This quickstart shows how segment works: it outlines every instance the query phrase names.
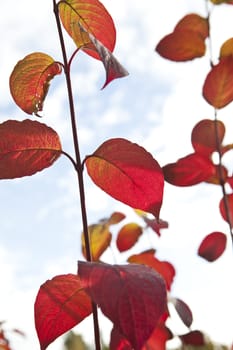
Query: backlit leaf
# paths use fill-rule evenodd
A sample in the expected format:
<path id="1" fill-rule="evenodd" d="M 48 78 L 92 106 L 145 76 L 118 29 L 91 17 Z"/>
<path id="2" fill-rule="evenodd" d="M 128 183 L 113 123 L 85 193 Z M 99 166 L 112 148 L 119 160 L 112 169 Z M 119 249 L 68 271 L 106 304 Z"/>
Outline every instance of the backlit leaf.
<path id="1" fill-rule="evenodd" d="M 170 300 L 173 304 L 180 318 L 185 325 L 189 328 L 191 325 L 193 321 L 192 311 L 191 310 L 187 304 L 182 300 L 177 298 L 171 298 Z"/>
<path id="2" fill-rule="evenodd" d="M 208 74 L 204 83 L 203 90 L 203 95 L 207 102 L 214 107 L 218 109 L 222 108 L 229 104 L 233 99 L 233 56 L 228 56 L 221 59 L 219 63 L 212 68 Z"/>
<path id="3" fill-rule="evenodd" d="M 190 186 L 206 181 L 214 175 L 215 175 L 215 166 L 210 159 L 201 155 L 202 154 L 194 153 L 179 159 L 176 163 L 170 163 L 163 167 L 164 175 L 166 181 L 171 184 L 177 186 Z"/>
<path id="4" fill-rule="evenodd" d="M 201 16 L 197 14 L 193 13 L 192 13 L 183 17 L 177 24 L 174 30 L 174 31 L 183 30 L 190 30 L 198 34 L 204 39 L 206 39 L 209 35 L 209 28 L 208 19 Z"/>
<path id="5" fill-rule="evenodd" d="M 159 323 L 157 327 L 155 329 L 151 336 L 146 343 L 142 350 L 165 350 L 167 349 L 166 345 L 168 340 L 172 339 L 173 338 L 173 334 L 172 333 L 164 324 L 165 323 Z"/>
<path id="6" fill-rule="evenodd" d="M 132 347 L 126 338 L 120 333 L 116 327 L 113 327 L 112 332 L 111 330 L 110 341 L 110 349 L 113 350 L 132 350 Z"/>
<path id="7" fill-rule="evenodd" d="M 166 283 L 167 289 L 170 290 L 175 274 L 175 270 L 172 264 L 166 261 L 161 261 L 154 256 L 155 252 L 154 250 L 150 250 L 137 254 L 135 254 L 129 257 L 127 261 L 131 263 L 142 264 L 146 265 L 152 268 L 161 275 L 164 279 Z"/>
<path id="8" fill-rule="evenodd" d="M 135 350 L 140 350 L 143 345 L 150 336 L 156 326 L 158 321 L 166 309 L 166 288 L 163 279 L 154 270 L 142 265 L 111 265 L 100 263 L 91 263 L 79 262 L 78 271 L 85 289 L 95 303 L 99 305 L 103 313 L 110 319 L 121 334 L 125 336 Z"/>
<path id="9" fill-rule="evenodd" d="M 181 339 L 182 343 L 186 345 L 197 346 L 201 346 L 205 345 L 205 341 L 203 333 L 197 330 L 195 330 L 186 334 L 180 335 L 179 338 Z"/>
<path id="10" fill-rule="evenodd" d="M 220 56 L 219 58 L 221 59 L 228 56 L 233 56 L 233 38 L 229 38 L 229 39 L 225 41 L 222 45 L 220 49 Z"/>
<path id="11" fill-rule="evenodd" d="M 149 212 L 158 218 L 162 202 L 164 181 L 162 171 L 157 161 L 142 147 L 125 139 L 118 138 L 111 139 L 103 143 L 92 155 L 87 157 L 85 162 L 89 176 L 92 178 L 93 182 L 103 190 L 114 198 L 134 208 L 140 209 Z"/>
<path id="12" fill-rule="evenodd" d="M 93 261 L 97 261 L 106 249 L 109 247 L 112 237 L 111 233 L 109 231 L 109 226 L 105 224 L 93 224 L 88 227 L 89 234 L 90 244 L 92 259 Z M 82 238 L 81 236 L 82 242 L 82 251 L 85 258 L 86 258 L 85 242 L 84 238 L 84 234 L 82 232 Z"/>
<path id="13" fill-rule="evenodd" d="M 114 225 L 119 223 L 123 220 L 124 220 L 126 216 L 125 215 L 124 213 L 118 212 L 114 212 L 110 217 L 108 220 L 108 224 L 110 225 Z"/>
<path id="14" fill-rule="evenodd" d="M 221 232 L 213 232 L 211 233 L 205 237 L 198 249 L 198 255 L 206 260 L 210 262 L 212 262 L 219 258 L 225 250 L 226 246 L 227 239 L 225 234 Z"/>
<path id="15" fill-rule="evenodd" d="M 93 57 L 100 59 L 99 54 L 89 35 L 90 34 L 109 50 L 111 53 L 115 47 L 116 33 L 114 23 L 110 15 L 102 3 L 97 0 L 65 0 L 59 2 L 59 13 L 64 27 L 68 33 L 72 38 L 77 46 Z"/>
<path id="16" fill-rule="evenodd" d="M 50 280 L 46 281 L 40 288 L 35 301 L 35 324 L 38 337 L 40 342 L 41 350 L 45 350 L 50 343 L 63 334 L 78 324 L 89 315 L 92 311 L 91 301 L 89 297 L 83 289 L 78 275 L 68 274 L 66 275 L 59 275 Z"/>
<path id="17" fill-rule="evenodd" d="M 61 146 L 59 138 L 56 132 L 51 128 L 43 124 L 36 121 L 26 120 L 23 121 L 9 120 L 0 125 L 0 179 L 11 179 L 31 175 L 52 165 L 61 154 Z"/>
<path id="18" fill-rule="evenodd" d="M 227 209 L 229 213 L 229 217 L 231 226 L 233 225 L 233 193 L 229 194 L 226 194 L 225 198 L 227 203 Z M 228 222 L 228 216 L 226 211 L 224 198 L 222 198 L 219 204 L 219 206 L 220 212 L 224 220 Z"/>
<path id="19" fill-rule="evenodd" d="M 217 139 L 220 145 L 221 145 L 222 142 L 225 134 L 225 127 L 224 123 L 218 120 L 214 121 L 215 120 L 204 119 L 197 123 L 194 127 L 192 131 L 191 137 L 192 145 L 195 151 L 196 152 L 201 154 L 205 156 L 210 156 L 213 152 L 218 150 L 218 147 L 216 143 Z M 216 132 L 217 130 L 217 134 L 216 136 Z"/>
<path id="20" fill-rule="evenodd" d="M 62 67 L 60 63 L 54 61 L 53 58 L 46 54 L 38 52 L 35 52 L 25 57 L 15 65 L 10 77 L 10 88 L 11 94 L 16 104 L 25 112 L 29 114 L 36 114 L 43 109 L 43 103 L 48 91 L 50 81 L 57 75 L 61 73 Z"/>
<path id="21" fill-rule="evenodd" d="M 116 243 L 118 250 L 121 252 L 125 251 L 133 247 L 136 243 L 141 235 L 142 235 L 143 231 L 141 226 L 135 223 L 128 223 L 122 227 L 118 233 Z"/>
<path id="22" fill-rule="evenodd" d="M 223 183 L 227 182 L 228 178 L 228 171 L 226 167 L 222 166 L 221 167 L 221 172 L 219 165 L 215 165 L 215 174 L 210 177 L 206 182 L 209 183 L 219 185 Z"/>
<path id="23" fill-rule="evenodd" d="M 161 40 L 156 47 L 156 51 L 163 57 L 170 60 L 175 61 L 186 61 L 191 60 L 195 58 L 203 56 L 205 53 L 206 48 L 205 46 L 205 42 L 202 36 L 194 31 L 190 30 L 177 30 L 170 34 L 169 34 L 162 39 Z"/>

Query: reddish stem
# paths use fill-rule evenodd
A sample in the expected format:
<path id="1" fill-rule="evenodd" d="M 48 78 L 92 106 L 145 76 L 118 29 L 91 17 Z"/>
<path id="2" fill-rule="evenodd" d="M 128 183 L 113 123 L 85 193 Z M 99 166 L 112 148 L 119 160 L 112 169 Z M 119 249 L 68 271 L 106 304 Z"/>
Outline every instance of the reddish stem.
<path id="1" fill-rule="evenodd" d="M 80 198 L 82 219 L 84 239 L 85 240 L 86 256 L 88 261 L 92 261 L 88 227 L 87 215 L 85 201 L 85 193 L 83 175 L 83 171 L 80 153 L 79 147 L 78 136 L 75 113 L 73 96 L 71 80 L 70 73 L 70 64 L 72 60 L 73 55 L 69 63 L 68 62 L 62 29 L 59 14 L 58 4 L 56 4 L 56 0 L 53 0 L 53 5 L 59 37 L 63 58 L 64 67 L 64 71 L 66 79 L 70 112 L 71 123 L 76 162 L 76 170 L 78 179 L 79 187 Z M 92 301 L 93 321 L 94 326 L 95 342 L 96 350 L 101 350 L 100 339 L 99 327 L 98 316 L 98 312 L 96 304 Z"/>

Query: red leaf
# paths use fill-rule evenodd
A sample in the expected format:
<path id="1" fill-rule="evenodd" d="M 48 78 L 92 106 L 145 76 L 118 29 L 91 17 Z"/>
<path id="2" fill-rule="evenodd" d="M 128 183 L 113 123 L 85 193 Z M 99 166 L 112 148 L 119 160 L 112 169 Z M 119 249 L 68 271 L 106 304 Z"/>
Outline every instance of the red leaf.
<path id="1" fill-rule="evenodd" d="M 184 324 L 188 327 L 190 327 L 193 321 L 192 311 L 186 303 L 180 299 L 176 298 L 172 298 L 170 299 L 174 306 L 180 318 Z"/>
<path id="2" fill-rule="evenodd" d="M 57 75 L 61 73 L 62 67 L 60 63 L 54 61 L 52 57 L 43 53 L 36 52 L 26 56 L 22 60 L 17 63 L 12 72 L 10 78 L 10 88 L 11 94 L 16 104 L 25 112 L 29 114 L 36 114 L 43 109 L 43 103 L 48 91 L 50 81 Z"/>
<path id="3" fill-rule="evenodd" d="M 173 266 L 168 262 L 164 261 L 161 261 L 154 256 L 155 251 L 154 250 L 150 250 L 139 254 L 132 255 L 132 256 L 128 258 L 128 262 L 132 263 L 143 264 L 144 264 L 152 268 L 161 275 L 164 279 L 166 283 L 167 289 L 170 290 L 173 279 L 175 275 L 175 270 Z"/>
<path id="4" fill-rule="evenodd" d="M 194 153 L 179 159 L 176 163 L 170 163 L 163 167 L 164 177 L 167 182 L 173 185 L 178 186 L 190 186 L 195 185 L 204 181 L 206 181 L 214 175 L 215 175 L 215 166 L 210 159 L 201 155 L 202 154 Z"/>
<path id="5" fill-rule="evenodd" d="M 203 258 L 210 262 L 214 261 L 220 257 L 224 251 L 226 247 L 227 238 L 226 235 L 221 232 L 213 232 L 206 236 L 199 247 L 198 251 L 198 255 Z"/>
<path id="6" fill-rule="evenodd" d="M 233 193 L 226 195 L 227 206 L 229 211 L 229 215 L 231 227 L 233 224 Z M 222 198 L 219 204 L 219 206 L 220 212 L 223 218 L 227 223 L 228 221 L 228 217 L 225 206 L 224 198 Z"/>
<path id="7" fill-rule="evenodd" d="M 156 51 L 163 57 L 170 60 L 175 61 L 186 61 L 191 60 L 198 57 L 202 57 L 205 53 L 205 42 L 202 36 L 194 31 L 190 30 L 177 30 L 172 33 L 167 35 L 160 41 L 156 47 Z"/>
<path id="8" fill-rule="evenodd" d="M 111 139 L 103 143 L 92 155 L 87 157 L 85 161 L 88 173 L 92 179 L 94 183 L 111 196 L 116 199 L 134 208 L 140 209 L 152 213 L 156 218 L 159 214 L 162 203 L 164 181 L 162 171 L 157 161 L 142 147 L 125 139 L 118 138 Z"/>
<path id="9" fill-rule="evenodd" d="M 151 336 L 145 345 L 142 350 L 166 350 L 166 342 L 174 337 L 173 336 L 173 335 L 169 329 L 162 323 L 160 323 L 155 329 Z"/>
<path id="10" fill-rule="evenodd" d="M 102 3 L 97 0 L 66 0 L 59 2 L 59 13 L 64 27 L 70 36 L 71 36 L 78 48 L 80 48 L 91 56 L 100 59 L 99 53 L 95 46 L 92 42 L 89 35 L 90 34 L 111 52 L 114 50 L 116 38 L 116 30 L 112 18 Z"/>
<path id="11" fill-rule="evenodd" d="M 201 346 L 205 345 L 205 341 L 203 333 L 197 330 L 195 330 L 183 335 L 180 335 L 179 338 L 181 339 L 182 343 L 186 345 L 197 346 Z"/>
<path id="12" fill-rule="evenodd" d="M 63 334 L 78 324 L 89 315 L 92 311 L 91 301 L 89 297 L 82 288 L 78 275 L 68 274 L 54 277 L 53 279 L 45 282 L 40 288 L 35 301 L 35 324 L 38 337 L 40 342 L 41 350 L 45 350 L 50 343 Z"/>
<path id="13" fill-rule="evenodd" d="M 113 350 L 132 350 L 132 347 L 126 338 L 120 333 L 116 327 L 113 327 L 112 332 L 111 330 L 110 343 L 110 349 Z"/>
<path id="14" fill-rule="evenodd" d="M 174 31 L 183 30 L 190 30 L 198 34 L 204 39 L 206 39 L 209 35 L 209 28 L 208 19 L 201 16 L 197 14 L 193 13 L 192 13 L 185 16 L 179 21 L 174 30 Z"/>
<path id="15" fill-rule="evenodd" d="M 106 87 L 111 81 L 115 79 L 124 77 L 128 75 L 129 74 L 126 70 L 119 62 L 109 50 L 104 46 L 95 38 L 90 34 L 89 35 L 90 39 L 99 55 L 101 60 L 102 61 L 106 71 L 106 80 L 102 88 L 102 89 Z"/>
<path id="16" fill-rule="evenodd" d="M 109 230 L 109 225 L 105 224 L 93 224 L 88 227 L 89 234 L 90 244 L 92 259 L 94 261 L 98 261 L 100 257 L 103 253 L 109 246 L 111 242 L 112 236 L 112 235 Z M 85 258 L 86 258 L 86 254 L 85 243 L 84 235 L 83 232 L 81 237 L 82 243 L 82 251 Z"/>
<path id="17" fill-rule="evenodd" d="M 56 132 L 51 128 L 43 124 L 36 121 L 27 120 L 21 121 L 10 120 L 0 124 L 0 179 L 11 179 L 25 176 L 29 176 L 50 166 L 57 160 L 61 153 L 61 146 L 59 138 Z"/>
<path id="18" fill-rule="evenodd" d="M 166 306 L 166 290 L 164 282 L 160 275 L 148 267 L 141 265 L 111 265 L 100 263 L 89 263 L 79 262 L 79 267 L 78 269 L 80 277 L 87 292 L 95 303 L 99 305 L 102 311 L 113 323 L 120 333 L 127 338 L 135 350 L 140 350 L 143 345 L 150 336 L 162 314 L 164 313 Z"/>
<path id="19" fill-rule="evenodd" d="M 158 237 L 159 236 L 161 235 L 160 230 L 163 229 L 168 228 L 169 225 L 168 222 L 160 219 L 154 218 L 156 219 L 150 219 L 144 216 L 143 218 L 148 227 L 150 227 L 153 231 L 157 233 Z"/>
<path id="20" fill-rule="evenodd" d="M 204 156 L 210 156 L 213 152 L 218 150 L 218 147 L 216 143 L 217 138 L 220 145 L 221 144 L 223 140 L 225 133 L 225 127 L 224 123 L 218 120 L 214 121 L 215 120 L 204 119 L 197 123 L 194 127 L 192 131 L 191 138 L 192 144 L 195 151 L 196 152 L 201 154 Z M 216 132 L 217 130 L 217 134 L 216 136 Z"/>
<path id="21" fill-rule="evenodd" d="M 204 83 L 203 90 L 203 95 L 207 102 L 214 107 L 218 109 L 222 108 L 229 104 L 233 99 L 233 56 L 228 56 L 221 59 L 219 63 L 212 68 L 208 74 Z"/>
<path id="22" fill-rule="evenodd" d="M 118 233 L 116 243 L 118 250 L 121 252 L 125 251 L 133 247 L 136 243 L 143 232 L 142 227 L 135 223 L 128 223 L 122 227 Z"/>

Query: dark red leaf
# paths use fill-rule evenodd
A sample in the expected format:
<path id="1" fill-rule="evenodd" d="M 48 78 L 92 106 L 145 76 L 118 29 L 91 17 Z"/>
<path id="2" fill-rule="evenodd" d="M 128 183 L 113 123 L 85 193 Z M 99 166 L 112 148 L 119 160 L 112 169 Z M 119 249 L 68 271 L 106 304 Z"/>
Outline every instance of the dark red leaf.
<path id="1" fill-rule="evenodd" d="M 205 53 L 206 48 L 205 46 L 205 42 L 202 36 L 194 31 L 190 30 L 177 30 L 172 33 L 167 35 L 160 41 L 156 47 L 156 51 L 163 57 L 170 60 L 175 61 L 186 61 L 191 60 L 198 57 L 202 57 Z"/>
<path id="2" fill-rule="evenodd" d="M 175 270 L 173 266 L 173 265 L 166 261 L 161 261 L 154 256 L 155 252 L 154 250 L 150 250 L 142 253 L 133 255 L 128 258 L 128 262 L 132 263 L 143 264 L 148 266 L 152 268 L 161 275 L 164 279 L 166 283 L 167 289 L 170 290 L 175 274 Z"/>
<path id="3" fill-rule="evenodd" d="M 221 59 L 219 63 L 212 68 L 208 74 L 204 83 L 203 90 L 203 95 L 207 102 L 214 107 L 218 109 L 222 108 L 229 104 L 233 99 L 233 56 L 228 56 Z"/>
<path id="4" fill-rule="evenodd" d="M 184 324 L 188 327 L 190 327 L 193 321 L 192 311 L 191 310 L 187 304 L 182 300 L 177 298 L 172 298 L 170 299 L 174 306 L 180 318 Z"/>
<path id="5" fill-rule="evenodd" d="M 156 326 L 158 321 L 166 309 L 166 288 L 163 279 L 154 270 L 142 265 L 111 265 L 100 263 L 91 263 L 79 262 L 78 269 L 81 280 L 87 292 L 95 303 L 99 305 L 103 313 L 110 319 L 121 334 L 125 336 L 135 350 L 140 350 L 143 345 L 150 336 Z"/>
<path id="6" fill-rule="evenodd" d="M 216 144 L 216 140 L 218 140 L 220 146 L 222 142 L 225 134 L 225 127 L 224 123 L 218 120 L 214 121 L 215 120 L 204 119 L 197 123 L 194 127 L 192 131 L 191 138 L 192 144 L 195 151 L 196 152 L 201 154 L 205 156 L 210 156 L 213 152 L 218 150 L 218 145 Z M 217 134 L 216 136 L 216 132 L 217 130 Z"/>
<path id="7" fill-rule="evenodd" d="M 197 330 L 195 330 L 183 335 L 180 335 L 179 337 L 184 345 L 198 346 L 202 346 L 205 345 L 205 341 L 203 333 Z"/>
<path id="8" fill-rule="evenodd" d="M 62 67 L 60 63 L 54 61 L 53 58 L 48 55 L 43 53 L 35 52 L 25 57 L 20 61 L 16 65 L 13 70 L 10 77 L 10 88 L 11 94 L 16 104 L 25 112 L 29 114 L 36 114 L 43 109 L 43 103 L 48 91 L 50 81 L 57 75 L 61 73 Z"/>
<path id="9" fill-rule="evenodd" d="M 160 230 L 163 229 L 168 228 L 169 225 L 168 222 L 160 219 L 154 218 L 156 219 L 152 219 L 145 217 L 143 218 L 148 227 L 150 227 L 153 231 L 157 233 L 158 237 L 159 236 L 161 235 Z"/>
<path id="10" fill-rule="evenodd" d="M 225 234 L 221 232 L 212 232 L 204 238 L 204 239 L 199 247 L 198 251 L 198 255 L 210 262 L 212 262 L 219 258 L 225 250 L 227 241 L 227 238 Z"/>
<path id="11" fill-rule="evenodd" d="M 149 212 L 158 217 L 162 203 L 164 182 L 162 170 L 156 160 L 142 147 L 125 139 L 119 138 L 111 139 L 103 143 L 92 155 L 87 157 L 85 161 L 88 173 L 96 185 L 114 198 L 134 208 L 140 209 Z"/>
<path id="12" fill-rule="evenodd" d="M 227 204 L 227 208 L 229 212 L 229 218 L 228 217 L 226 210 L 224 198 L 222 198 L 219 204 L 219 206 L 220 212 L 224 220 L 228 222 L 228 219 L 231 219 L 230 220 L 231 227 L 233 224 L 233 193 L 230 194 L 227 194 L 225 197 Z"/>
<path id="13" fill-rule="evenodd" d="M 84 291 L 79 278 L 77 275 L 69 274 L 54 277 L 53 279 L 45 282 L 40 288 L 35 301 L 35 324 L 38 337 L 40 342 L 41 350 L 45 350 L 50 343 L 63 334 L 78 324 L 89 315 L 92 311 L 91 301 L 89 297 Z"/>
<path id="14" fill-rule="evenodd" d="M 209 158 L 197 153 L 193 153 L 180 159 L 175 163 L 171 163 L 163 167 L 164 177 L 167 182 L 173 185 L 178 186 L 191 186 L 206 181 L 216 174 L 215 166 Z"/>
<path id="15" fill-rule="evenodd" d="M 141 226 L 135 223 L 128 223 L 122 227 L 118 233 L 116 243 L 118 250 L 121 252 L 125 251 L 133 247 L 136 243 L 141 235 L 142 235 L 143 231 Z"/>
<path id="16" fill-rule="evenodd" d="M 201 16 L 197 14 L 193 13 L 192 13 L 185 16 L 179 21 L 174 30 L 175 31 L 182 30 L 190 30 L 198 34 L 204 39 L 206 39 L 209 35 L 209 28 L 208 19 Z"/>
<path id="17" fill-rule="evenodd" d="M 26 120 L 22 121 L 8 120 L 0 125 L 0 179 L 11 179 L 25 176 L 29 176 L 50 166 L 56 161 L 61 154 L 62 151 L 59 137 L 53 129 L 43 124 L 36 121 Z"/>

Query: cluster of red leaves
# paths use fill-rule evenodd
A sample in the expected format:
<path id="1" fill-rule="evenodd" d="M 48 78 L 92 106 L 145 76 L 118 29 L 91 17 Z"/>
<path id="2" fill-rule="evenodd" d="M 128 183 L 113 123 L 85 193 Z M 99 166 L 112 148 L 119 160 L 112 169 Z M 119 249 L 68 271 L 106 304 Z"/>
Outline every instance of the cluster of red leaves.
<path id="1" fill-rule="evenodd" d="M 4 326 L 5 324 L 5 322 L 4 321 L 0 321 L 0 350 L 12 350 L 12 348 L 9 341 L 7 333 Z M 25 335 L 21 330 L 17 329 L 10 329 L 9 332 L 17 334 L 21 336 L 25 336 Z"/>

